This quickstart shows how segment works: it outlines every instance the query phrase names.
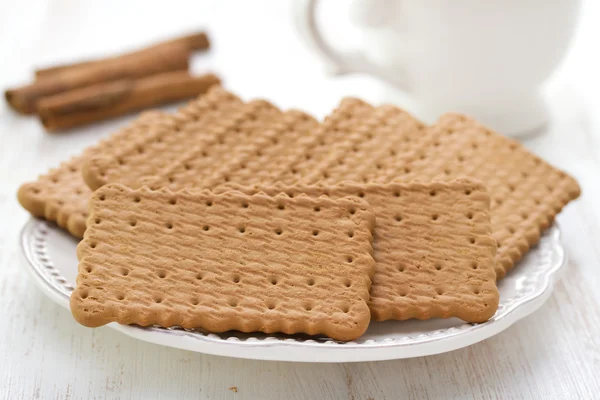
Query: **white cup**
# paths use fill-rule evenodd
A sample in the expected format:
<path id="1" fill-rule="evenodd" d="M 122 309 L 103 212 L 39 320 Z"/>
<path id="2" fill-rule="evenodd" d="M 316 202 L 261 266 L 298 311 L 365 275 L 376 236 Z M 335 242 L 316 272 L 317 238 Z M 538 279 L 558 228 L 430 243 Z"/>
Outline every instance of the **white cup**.
<path id="1" fill-rule="evenodd" d="M 362 30 L 366 45 L 360 52 L 342 53 L 324 40 L 317 25 L 315 16 L 318 0 L 296 0 L 295 18 L 297 27 L 310 46 L 341 74 L 350 73 L 367 73 L 378 77 L 407 93 L 416 105 L 415 114 L 429 121 L 448 111 L 462 112 L 505 134 L 518 135 L 536 131 L 547 123 L 548 117 L 546 108 L 540 92 L 542 84 L 549 77 L 565 54 L 578 19 L 580 0 L 356 0 L 350 4 L 352 19 Z"/>

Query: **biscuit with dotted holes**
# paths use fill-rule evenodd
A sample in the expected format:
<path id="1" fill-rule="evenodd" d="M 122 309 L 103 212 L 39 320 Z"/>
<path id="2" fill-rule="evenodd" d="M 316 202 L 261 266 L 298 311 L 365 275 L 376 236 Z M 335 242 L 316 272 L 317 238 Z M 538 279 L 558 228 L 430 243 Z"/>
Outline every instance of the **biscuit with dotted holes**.
<path id="1" fill-rule="evenodd" d="M 79 264 L 76 289 L 71 296 L 70 308 L 75 319 L 83 325 L 94 327 L 113 322 L 146 326 L 156 324 L 166 327 L 200 328 L 213 332 L 236 330 L 245 332 L 322 334 L 338 340 L 353 340 L 366 330 L 371 318 L 367 303 L 374 266 L 371 241 L 375 218 L 367 203 L 357 198 L 332 199 L 323 197 L 317 199 L 302 195 L 291 198 L 287 196 L 247 195 L 237 192 L 215 194 L 208 191 L 153 191 L 147 188 L 133 190 L 121 185 L 109 184 L 97 190 L 92 196 L 87 230 L 77 249 Z"/>
<path id="2" fill-rule="evenodd" d="M 205 108 L 201 111 L 193 110 L 195 121 L 177 126 L 173 129 L 150 132 L 139 136 L 137 140 L 127 146 L 115 147 L 87 161 L 84 167 L 84 178 L 90 188 L 95 189 L 107 183 L 119 183 L 135 188 L 154 182 L 152 186 L 177 189 L 185 187 L 187 180 L 191 177 L 201 182 L 224 164 L 229 163 L 246 153 L 248 148 L 258 140 L 263 140 L 262 144 L 268 146 L 288 142 L 288 136 L 302 135 L 317 124 L 313 118 L 298 111 L 283 112 L 266 100 L 254 100 L 244 103 L 220 87 L 216 87 L 198 101 L 198 106 Z M 148 177 L 156 177 L 150 182 Z"/>
<path id="3" fill-rule="evenodd" d="M 450 182 L 369 184 L 346 182 L 331 186 L 297 184 L 289 187 L 284 184 L 227 187 L 247 194 L 264 193 L 272 196 L 281 193 L 294 197 L 303 194 L 315 197 L 326 195 L 333 199 L 355 196 L 367 201 L 372 208 L 376 218 L 373 247 L 376 264 L 371 288 L 369 306 L 374 321 L 456 317 L 469 322 L 484 322 L 497 311 L 499 296 L 494 269 L 494 258 L 496 251 L 496 243 L 491 234 L 489 207 L 490 197 L 484 186 L 480 183 L 461 178 Z M 350 237 L 356 234 L 354 230 L 349 230 L 345 233 Z M 313 234 L 321 234 L 316 227 Z"/>
<path id="4" fill-rule="evenodd" d="M 580 196 L 580 187 L 573 178 L 539 158 L 517 142 L 492 131 L 470 118 L 459 114 L 446 114 L 439 119 L 435 125 L 431 126 L 420 145 L 407 155 L 383 161 L 378 181 L 385 182 L 395 179 L 403 182 L 410 181 L 451 180 L 465 175 L 485 183 L 491 196 L 491 214 L 493 235 L 497 242 L 496 271 L 498 279 L 502 278 L 529 249 L 539 241 L 542 231 L 549 227 L 557 214 L 570 202 Z"/>

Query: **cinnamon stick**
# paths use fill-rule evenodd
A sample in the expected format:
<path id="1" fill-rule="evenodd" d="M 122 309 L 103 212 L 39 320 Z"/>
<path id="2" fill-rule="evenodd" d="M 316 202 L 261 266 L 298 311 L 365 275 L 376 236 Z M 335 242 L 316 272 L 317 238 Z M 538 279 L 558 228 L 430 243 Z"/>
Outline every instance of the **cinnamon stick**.
<path id="1" fill-rule="evenodd" d="M 36 112 L 37 103 L 41 98 L 49 96 L 98 83 L 124 79 L 134 79 L 169 71 L 182 71 L 188 69 L 189 47 L 183 44 L 174 44 L 167 46 L 163 46 L 153 51 L 145 51 L 131 57 L 115 58 L 72 70 L 67 69 L 39 80 L 29 85 L 14 89 L 10 89 L 5 92 L 6 99 L 10 106 L 17 111 L 24 114 L 32 114 Z"/>
<path id="2" fill-rule="evenodd" d="M 178 71 L 159 74 L 135 80 L 131 79 L 125 79 L 91 86 L 66 92 L 41 99 L 38 105 L 38 112 L 42 123 L 48 131 L 56 131 L 107 119 L 131 112 L 185 99 L 192 98 L 207 91 L 210 86 L 221 83 L 219 78 L 212 74 L 208 74 L 200 76 L 192 76 L 187 72 Z"/>
<path id="3" fill-rule="evenodd" d="M 162 48 L 182 45 L 187 47 L 190 52 L 196 50 L 204 50 L 210 48 L 210 43 L 207 35 L 204 31 L 195 33 L 163 42 L 134 51 L 122 54 L 118 56 L 105 59 L 99 59 L 80 62 L 76 63 L 53 66 L 39 69 L 34 72 L 37 79 L 48 77 L 59 72 L 70 71 L 105 63 L 115 59 L 134 58 L 138 57 L 141 53 L 149 53 L 162 50 Z"/>

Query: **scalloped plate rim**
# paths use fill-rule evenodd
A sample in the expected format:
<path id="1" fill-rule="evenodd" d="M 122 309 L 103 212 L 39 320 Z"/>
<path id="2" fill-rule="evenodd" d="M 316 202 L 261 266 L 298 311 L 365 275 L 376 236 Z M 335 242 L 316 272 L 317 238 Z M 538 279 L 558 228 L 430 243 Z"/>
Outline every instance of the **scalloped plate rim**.
<path id="1" fill-rule="evenodd" d="M 153 343 L 208 354 L 250 359 L 307 362 L 354 362 L 387 360 L 422 356 L 442 353 L 469 346 L 499 333 L 541 307 L 550 296 L 559 274 L 566 262 L 566 256 L 560 240 L 560 230 L 556 224 L 544 233 L 542 240 L 551 241 L 556 260 L 546 271 L 540 273 L 533 292 L 508 307 L 500 309 L 488 322 L 480 324 L 465 324 L 458 327 L 445 328 L 420 335 L 425 337 L 408 341 L 400 340 L 358 343 L 354 342 L 340 343 L 332 341 L 320 342 L 313 340 L 298 341 L 292 338 L 279 339 L 275 337 L 240 339 L 236 337 L 222 338 L 215 334 L 208 334 L 180 329 L 130 326 L 112 323 L 107 326 L 134 338 Z M 59 274 L 54 274 L 55 282 L 41 271 L 45 267 L 39 261 L 45 257 L 33 254 L 30 243 L 32 237 L 45 230 L 61 229 L 55 225 L 32 217 L 22 228 L 20 236 L 21 257 L 36 285 L 49 297 L 58 304 L 69 309 L 69 294 L 73 287 Z M 46 268 L 58 270 L 46 257 Z"/>

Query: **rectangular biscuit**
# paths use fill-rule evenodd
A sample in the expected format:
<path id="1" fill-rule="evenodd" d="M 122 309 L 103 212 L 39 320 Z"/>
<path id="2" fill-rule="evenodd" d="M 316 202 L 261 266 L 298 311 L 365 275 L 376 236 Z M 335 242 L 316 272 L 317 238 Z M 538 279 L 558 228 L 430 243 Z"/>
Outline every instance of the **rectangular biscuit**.
<path id="1" fill-rule="evenodd" d="M 77 238 L 81 238 L 85 230 L 85 225 L 88 214 L 88 201 L 92 192 L 84 182 L 82 176 L 82 166 L 85 161 L 107 147 L 113 146 L 117 143 L 125 144 L 142 132 L 152 129 L 157 129 L 169 123 L 167 114 L 157 111 L 149 111 L 142 114 L 134 121 L 107 139 L 100 142 L 96 145 L 88 148 L 80 155 L 74 157 L 40 177 L 35 181 L 23 184 L 19 189 L 17 196 L 21 205 L 34 216 L 42 218 L 56 223 Z"/>
<path id="2" fill-rule="evenodd" d="M 209 187 L 207 179 L 225 165 L 237 165 L 241 168 L 239 160 L 248 159 L 248 153 L 256 148 L 282 147 L 311 130 L 317 123 L 313 118 L 304 113 L 295 110 L 283 112 L 271 104 L 263 100 L 255 100 L 245 103 L 221 88 L 215 88 L 198 102 L 203 111 L 195 111 L 197 121 L 178 129 L 155 132 L 151 135 L 141 135 L 132 145 L 112 149 L 89 160 L 84 167 L 84 179 L 93 190 L 107 183 L 121 183 L 133 188 L 145 185 L 160 187 L 167 186 L 175 189 L 186 187 L 188 179 L 194 179 L 202 184 L 201 187 Z"/>
<path id="3" fill-rule="evenodd" d="M 532 246 L 538 242 L 542 231 L 549 227 L 555 217 L 567 203 L 579 196 L 580 188 L 576 181 L 565 173 L 555 168 L 530 152 L 518 142 L 491 131 L 474 120 L 460 114 L 446 114 L 439 119 L 435 125 L 431 126 L 425 140 L 408 155 L 394 159 L 388 159 L 389 163 L 382 166 L 379 180 L 386 182 L 390 180 L 409 181 L 449 180 L 462 176 L 468 176 L 483 182 L 489 190 L 492 199 L 491 212 L 493 235 L 497 242 L 496 271 L 498 279 L 502 278 L 527 251 Z"/>
<path id="4" fill-rule="evenodd" d="M 346 182 L 333 186 L 307 185 L 261 185 L 250 187 L 238 186 L 234 188 L 247 194 L 262 193 L 273 195 L 283 193 L 293 197 L 304 194 L 314 197 L 325 195 L 335 199 L 356 196 L 367 201 L 375 212 L 376 222 L 373 247 L 376 264 L 371 288 L 369 305 L 373 320 L 380 321 L 388 320 L 425 319 L 436 317 L 457 317 L 469 322 L 482 322 L 490 318 L 497 310 L 499 298 L 494 267 L 496 243 L 491 234 L 488 193 L 482 184 L 465 179 L 448 182 L 369 184 Z M 355 234 L 352 229 L 344 233 L 351 237 Z"/>
<path id="5" fill-rule="evenodd" d="M 121 185 L 110 184 L 98 189 L 92 196 L 87 230 L 76 251 L 80 260 L 76 288 L 71 297 L 71 309 L 75 319 L 84 325 L 93 327 L 112 322 L 127 324 L 173 326 L 204 329 L 214 332 L 237 330 L 246 332 L 323 334 L 337 340 L 351 340 L 361 336 L 371 320 L 368 305 L 370 282 L 374 269 L 371 240 L 375 218 L 367 203 L 357 198 L 340 199 L 257 195 L 247 195 L 237 192 L 218 194 L 206 191 L 133 190 Z"/>
<path id="6" fill-rule="evenodd" d="M 241 131 L 236 131 L 227 138 L 224 133 L 232 133 L 230 128 L 252 128 L 257 125 L 252 119 L 259 115 L 280 113 L 277 109 L 265 101 L 258 100 L 250 103 L 245 103 L 236 96 L 217 86 L 213 88 L 195 101 L 190 103 L 172 116 L 173 124 L 166 129 L 141 132 L 128 143 L 102 149 L 83 164 L 83 177 L 88 186 L 94 190 L 108 183 L 120 183 L 133 187 L 142 186 L 141 179 L 155 174 L 178 159 L 192 147 L 197 146 L 209 147 L 223 145 L 239 138 Z M 242 121 L 242 127 L 237 121 Z"/>

